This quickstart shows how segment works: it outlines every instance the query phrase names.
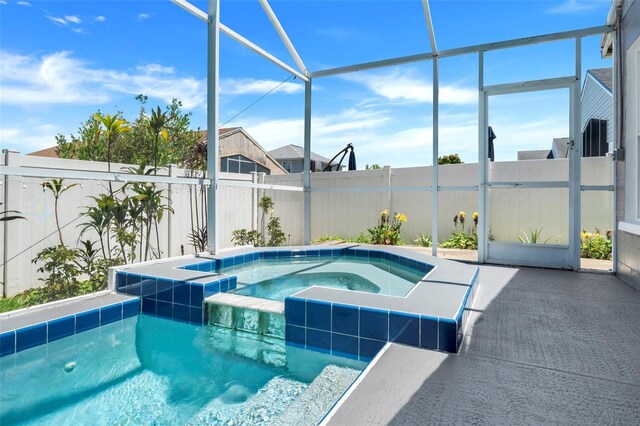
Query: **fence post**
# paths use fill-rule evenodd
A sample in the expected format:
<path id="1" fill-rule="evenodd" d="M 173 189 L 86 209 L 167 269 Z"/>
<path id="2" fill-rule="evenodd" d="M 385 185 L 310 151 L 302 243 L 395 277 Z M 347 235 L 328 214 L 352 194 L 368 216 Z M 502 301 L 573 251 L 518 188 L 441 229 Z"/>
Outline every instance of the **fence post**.
<path id="1" fill-rule="evenodd" d="M 252 220 L 251 225 L 253 231 L 257 230 L 258 224 L 258 214 L 257 210 L 258 200 L 258 189 L 252 186 L 252 212 L 251 210 L 252 215 L 251 220 Z M 257 185 L 258 181 L 258 172 L 251 172 L 252 183 Z"/>
<path id="2" fill-rule="evenodd" d="M 8 221 L 3 221 L 3 236 L 2 259 L 2 298 L 8 297 L 9 293 L 8 289 L 10 276 L 8 261 L 11 257 L 9 251 L 9 240 L 18 241 L 16 238 L 15 240 L 9 235 L 10 230 Z M 13 199 L 9 198 L 10 191 L 9 187 L 13 179 L 5 174 L 2 182 L 4 189 L 4 195 L 2 211 L 11 210 L 19 210 L 19 206 L 11 202 L 12 200 L 19 204 L 20 197 L 13 197 Z M 3 149 L 4 161 L 4 166 L 18 167 L 20 164 L 20 155 L 19 151 L 11 149 Z M 19 283 L 17 283 L 17 293 L 20 293 Z M 18 238 L 19 234 L 14 236 Z"/>
<path id="3" fill-rule="evenodd" d="M 382 173 L 383 182 L 382 183 L 383 186 L 389 189 L 383 193 L 383 206 L 382 210 L 388 210 L 392 214 L 392 200 L 391 202 L 392 193 L 390 189 L 391 188 L 391 170 L 390 166 L 383 166 Z"/>
<path id="4" fill-rule="evenodd" d="M 258 204 L 261 199 L 265 196 L 265 191 L 264 189 L 260 189 L 256 192 L 258 193 L 258 199 L 256 203 L 256 209 L 255 207 L 256 217 L 256 222 L 257 222 L 260 215 L 258 211 L 259 209 Z M 258 182 L 259 184 L 263 184 L 265 183 L 265 179 L 266 173 L 262 172 L 258 172 Z M 265 234 L 264 224 L 264 220 L 263 219 L 260 231 L 264 237 Z M 256 224 L 256 228 L 257 230 L 257 226 Z"/>
<path id="5" fill-rule="evenodd" d="M 172 228 L 173 214 L 169 210 L 167 217 L 167 256 L 168 258 L 172 257 L 173 253 L 172 248 Z M 171 209 L 173 206 L 173 195 L 172 193 L 173 189 L 173 185 L 169 182 L 167 190 L 167 197 L 168 205 Z M 168 167 L 168 176 L 172 178 L 177 176 L 177 165 L 169 164 Z"/>

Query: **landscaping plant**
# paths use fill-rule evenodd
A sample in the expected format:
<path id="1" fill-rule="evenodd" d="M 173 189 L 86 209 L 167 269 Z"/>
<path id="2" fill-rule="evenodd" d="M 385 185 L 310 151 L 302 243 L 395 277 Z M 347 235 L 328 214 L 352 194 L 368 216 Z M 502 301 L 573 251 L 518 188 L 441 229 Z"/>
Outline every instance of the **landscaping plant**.
<path id="1" fill-rule="evenodd" d="M 589 233 L 583 230 L 581 234 L 581 258 L 588 258 L 606 260 L 610 260 L 612 256 L 612 247 L 611 230 L 607 231 L 606 236 L 601 235 L 599 229 L 596 228 L 594 233 Z"/>
<path id="2" fill-rule="evenodd" d="M 417 238 L 413 241 L 418 245 L 424 247 L 431 247 L 432 245 L 432 236 L 430 232 L 424 232 L 426 233 L 421 233 L 417 235 Z"/>
<path id="3" fill-rule="evenodd" d="M 545 244 L 552 238 L 550 237 L 542 241 L 541 236 L 543 228 L 538 229 L 529 230 L 529 234 L 526 234 L 524 231 L 520 230 L 520 235 L 518 235 L 518 239 L 521 243 L 526 244 Z"/>
<path id="4" fill-rule="evenodd" d="M 271 197 L 265 196 L 260 199 L 258 206 L 262 211 L 261 226 L 262 232 L 255 230 L 240 229 L 232 231 L 232 242 L 236 245 L 252 245 L 256 247 L 265 246 L 275 247 L 284 245 L 286 241 L 286 234 L 281 230 L 280 218 L 274 215 L 274 203 Z M 268 242 L 264 236 L 264 228 L 269 237 Z M 270 220 L 265 225 L 265 220 L 268 214 Z"/>
<path id="5" fill-rule="evenodd" d="M 383 210 L 380 214 L 380 218 L 377 226 L 367 229 L 371 236 L 371 244 L 397 245 L 400 240 L 400 231 L 402 224 L 408 220 L 404 214 L 394 212 L 393 216 L 389 215 L 388 210 Z"/>
<path id="6" fill-rule="evenodd" d="M 468 232 L 465 225 L 466 221 L 466 212 L 461 211 L 454 216 L 453 220 L 455 229 L 452 233 L 451 237 L 446 241 L 440 244 L 440 247 L 444 248 L 463 249 L 476 250 L 478 247 L 478 243 L 477 228 L 479 215 L 475 211 L 472 216 L 473 222 L 473 226 L 468 226 Z M 457 228 L 460 224 L 460 229 Z"/>

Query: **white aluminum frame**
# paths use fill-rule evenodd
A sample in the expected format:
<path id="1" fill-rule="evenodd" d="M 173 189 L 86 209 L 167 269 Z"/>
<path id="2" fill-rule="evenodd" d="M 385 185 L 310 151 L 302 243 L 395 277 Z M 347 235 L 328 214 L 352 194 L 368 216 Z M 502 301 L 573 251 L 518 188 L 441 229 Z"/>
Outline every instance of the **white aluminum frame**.
<path id="1" fill-rule="evenodd" d="M 580 172 L 582 143 L 579 139 L 580 107 L 579 101 L 581 70 L 581 37 L 575 37 L 575 74 L 572 76 L 487 86 L 482 89 L 479 116 L 481 139 L 479 149 L 479 161 L 484 164 L 481 180 L 485 189 L 480 195 L 480 203 L 483 207 L 485 220 L 478 229 L 484 237 L 488 236 L 488 188 L 564 188 L 569 190 L 568 202 L 569 210 L 568 245 L 530 244 L 520 244 L 508 242 L 489 242 L 486 237 L 478 244 L 483 246 L 479 253 L 479 261 L 484 263 L 517 264 L 532 266 L 543 266 L 578 270 L 580 266 L 580 236 L 581 200 Z M 570 108 L 569 137 L 570 141 L 569 158 L 569 175 L 567 181 L 509 182 L 493 182 L 489 180 L 487 155 L 488 141 L 488 100 L 490 96 L 551 90 L 568 88 Z"/>
<path id="2" fill-rule="evenodd" d="M 488 119 L 487 114 L 488 96 L 492 95 L 563 88 L 570 88 L 570 139 L 575 142 L 579 133 L 580 104 L 579 99 L 581 72 L 581 37 L 613 32 L 613 27 L 606 25 L 549 34 L 438 51 L 428 0 L 421 0 L 428 29 L 431 52 L 374 61 L 311 72 L 307 69 L 267 0 L 258 0 L 279 36 L 299 69 L 295 69 L 221 23 L 219 17 L 219 0 L 209 0 L 209 14 L 205 13 L 185 0 L 169 0 L 208 24 L 209 28 L 208 45 L 208 112 L 208 129 L 218 129 L 218 92 L 219 66 L 218 62 L 219 32 L 223 33 L 305 82 L 304 133 L 304 167 L 302 188 L 273 185 L 268 189 L 304 191 L 304 243 L 309 244 L 311 233 L 311 192 L 344 192 L 356 189 L 348 188 L 312 188 L 310 174 L 311 130 L 311 89 L 312 79 L 429 60 L 433 60 L 433 146 L 432 151 L 433 173 L 433 185 L 401 188 L 358 188 L 357 191 L 378 191 L 424 190 L 432 192 L 433 211 L 432 236 L 437 242 L 438 192 L 452 190 L 478 190 L 479 202 L 479 240 L 478 261 L 483 262 L 488 260 L 487 190 L 493 186 L 570 188 L 570 238 L 568 264 L 571 268 L 579 269 L 580 195 L 580 190 L 610 190 L 611 186 L 580 186 L 580 158 L 581 143 L 573 143 L 569 182 L 488 182 Z M 456 187 L 440 186 L 438 181 L 439 87 L 438 62 L 439 58 L 470 54 L 478 53 L 478 78 L 479 104 L 478 145 L 479 167 L 478 186 Z M 484 86 L 484 52 L 556 41 L 576 39 L 576 67 L 574 76 L 489 86 Z M 217 171 L 218 131 L 209 131 L 208 144 L 215 149 L 209 151 L 208 166 L 209 180 L 214 183 L 209 189 L 209 214 L 212 223 L 207 223 L 212 253 L 218 252 L 216 203 Z M 433 245 L 432 254 L 437 255 L 437 245 Z M 256 183 L 241 185 L 259 187 Z"/>

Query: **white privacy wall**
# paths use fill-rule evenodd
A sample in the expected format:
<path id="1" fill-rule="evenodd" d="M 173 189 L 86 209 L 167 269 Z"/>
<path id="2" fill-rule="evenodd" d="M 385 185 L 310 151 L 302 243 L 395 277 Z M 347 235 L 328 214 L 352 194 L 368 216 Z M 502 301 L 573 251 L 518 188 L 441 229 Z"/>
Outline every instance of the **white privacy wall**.
<path id="1" fill-rule="evenodd" d="M 432 168 L 428 167 L 392 169 L 386 167 L 379 170 L 370 170 L 312 174 L 311 215 L 311 236 L 313 240 L 328 235 L 356 236 L 376 224 L 382 210 L 404 213 L 409 220 L 402 227 L 402 239 L 412 242 L 418 233 L 431 232 L 432 194 L 427 190 L 406 190 L 407 187 L 431 186 Z M 43 178 L 3 176 L 0 194 L 4 209 L 20 211 L 27 219 L 0 224 L 0 254 L 3 265 L 0 269 L 0 280 L 6 282 L 8 296 L 42 284 L 32 260 L 42 248 L 58 244 L 54 215 L 53 195 L 42 189 Z M 568 224 L 568 189 L 493 189 L 490 194 L 490 228 L 496 240 L 517 241 L 518 231 L 543 228 L 543 238 L 551 237 L 550 242 L 566 243 Z M 274 214 L 280 217 L 282 228 L 293 245 L 303 243 L 303 192 L 237 187 L 234 182 L 250 182 L 253 176 L 221 173 L 219 191 L 220 243 L 222 248 L 232 247 L 232 231 L 241 228 L 252 229 L 254 221 L 261 228 L 262 216 L 255 205 L 261 195 L 271 196 L 275 203 Z M 194 252 L 188 238 L 191 228 L 189 184 L 165 184 L 157 186 L 163 189 L 176 213 L 166 215 L 160 223 L 160 245 L 163 257 L 180 255 L 183 247 L 186 254 Z M 89 198 L 107 192 L 107 182 L 65 180 L 65 184 L 79 183 L 61 196 L 59 209 L 64 241 L 67 245 L 77 246 L 80 235 L 81 213 L 94 202 Z M 492 181 L 546 181 L 565 180 L 568 175 L 568 160 L 534 160 L 491 164 L 490 174 Z M 454 228 L 452 219 L 461 209 L 467 213 L 467 226 L 472 225 L 472 214 L 477 208 L 478 193 L 474 191 L 441 191 L 439 195 L 439 215 L 438 230 L 440 242 L 448 239 Z M 611 192 L 582 192 L 582 227 L 590 231 L 599 228 L 603 233 L 611 227 Z M 106 171 L 106 163 L 22 156 L 16 154 L 11 157 L 11 166 L 77 170 Z M 476 186 L 478 173 L 477 164 L 439 166 L 440 186 Z M 611 185 L 611 160 L 606 157 L 582 159 L 582 185 Z M 264 184 L 302 187 L 302 174 L 264 176 Z M 184 177 L 184 170 L 172 167 L 171 176 Z M 130 166 L 122 164 L 112 164 L 112 171 L 119 172 Z M 82 239 L 98 240 L 95 234 L 88 233 Z M 115 189 L 123 184 L 113 184 Z"/>
<path id="2" fill-rule="evenodd" d="M 407 187 L 430 186 L 432 181 L 432 167 L 370 170 L 333 173 L 312 174 L 311 217 L 311 239 L 332 235 L 355 236 L 375 225 L 382 210 L 406 214 L 408 221 L 402 225 L 402 239 L 412 242 L 419 233 L 431 232 L 432 216 L 432 193 L 426 190 L 406 190 Z M 568 239 L 568 189 L 521 189 L 501 188 L 490 190 L 489 221 L 494 239 L 501 241 L 518 241 L 518 235 L 521 230 L 527 233 L 535 229 L 542 229 L 543 239 L 551 238 L 548 243 L 566 243 Z M 443 186 L 476 186 L 478 174 L 477 163 L 439 166 L 440 184 L 438 218 L 438 235 L 441 242 L 449 238 L 454 228 L 453 217 L 461 211 L 467 213 L 466 227 L 472 226 L 472 213 L 477 210 L 478 191 L 468 190 L 442 191 Z M 495 182 L 559 181 L 568 179 L 568 159 L 556 159 L 490 163 L 490 179 Z M 303 214 L 301 193 L 274 191 L 269 194 L 274 197 L 276 214 L 280 216 L 285 232 L 291 235 L 292 244 L 301 244 L 303 240 Z M 611 226 L 612 193 L 600 191 L 582 192 L 582 227 L 591 232 L 597 227 L 604 234 Z M 611 159 L 607 157 L 582 158 L 582 185 L 612 185 Z M 302 185 L 302 174 L 294 175 L 266 176 L 265 183 L 281 185 Z M 341 192 L 338 188 L 353 188 L 354 192 Z M 332 188 L 334 192 L 321 192 L 327 188 Z M 399 188 L 395 191 L 381 190 L 386 188 Z M 300 200 L 293 207 L 292 200 Z"/>

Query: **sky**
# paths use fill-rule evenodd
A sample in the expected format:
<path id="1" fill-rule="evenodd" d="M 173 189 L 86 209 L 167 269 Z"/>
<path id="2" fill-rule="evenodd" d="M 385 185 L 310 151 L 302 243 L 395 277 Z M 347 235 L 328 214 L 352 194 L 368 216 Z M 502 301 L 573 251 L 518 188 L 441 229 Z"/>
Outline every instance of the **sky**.
<path id="1" fill-rule="evenodd" d="M 167 105 L 176 97 L 192 115 L 192 128 L 206 128 L 206 24 L 167 0 L 111 1 L 0 0 L 0 148 L 14 148 L 25 154 L 55 145 L 55 135 L 76 133 L 81 123 L 98 110 L 108 114 L 123 111 L 125 117 L 134 120 L 139 108 L 135 95 L 148 94 L 150 106 Z M 312 151 L 331 158 L 348 143 L 354 144 L 359 169 L 369 164 L 409 167 L 432 164 L 432 63 L 428 61 L 313 80 L 312 105 Z M 271 5 L 305 65 L 311 71 L 431 51 L 422 5 L 419 0 L 373 1 L 288 1 L 270 0 Z M 289 144 L 303 145 L 304 84 L 291 75 L 222 34 L 220 41 L 220 121 L 222 125 L 285 80 L 278 88 L 224 126 L 244 128 L 268 151 Z M 470 1 L 434 0 L 430 2 L 438 50 L 603 25 L 611 2 L 607 0 Z M 496 160 L 515 160 L 519 150 L 550 148 L 553 137 L 569 136 L 569 90 L 491 97 L 488 119 L 496 134 Z M 478 54 L 440 59 L 439 63 L 440 93 L 439 148 L 441 154 L 458 153 L 465 162 L 477 162 Z M 485 84 L 496 84 L 573 75 L 575 54 L 573 40 L 490 52 L 485 55 Z M 221 22 L 292 66 L 296 64 L 256 0 L 221 0 Z M 611 61 L 600 58 L 600 36 L 583 38 L 582 70 L 611 66 Z M 191 2 L 206 12 L 207 1 Z"/>

